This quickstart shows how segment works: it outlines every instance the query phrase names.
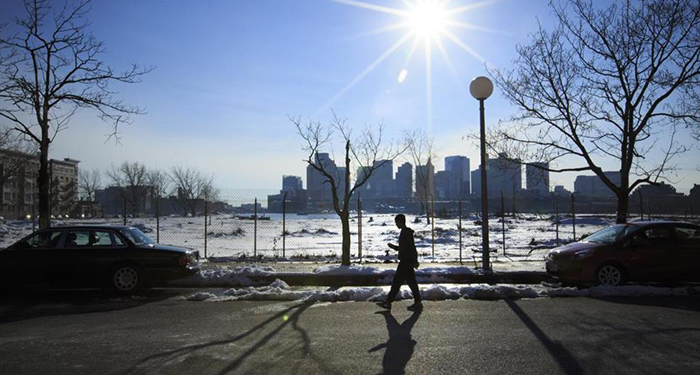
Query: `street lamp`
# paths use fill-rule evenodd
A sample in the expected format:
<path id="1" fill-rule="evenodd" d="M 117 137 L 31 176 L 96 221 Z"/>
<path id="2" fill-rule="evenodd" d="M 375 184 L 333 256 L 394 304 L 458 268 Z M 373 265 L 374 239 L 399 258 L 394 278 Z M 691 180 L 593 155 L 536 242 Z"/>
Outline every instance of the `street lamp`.
<path id="1" fill-rule="evenodd" d="M 486 159 L 485 125 L 484 106 L 484 101 L 493 93 L 493 84 L 487 77 L 479 76 L 472 80 L 470 86 L 470 92 L 473 97 L 479 101 L 480 117 L 480 146 L 481 150 L 480 154 L 481 160 L 481 194 L 482 216 L 482 248 L 483 270 L 490 270 L 489 228 L 488 230 L 488 205 L 487 182 Z"/>

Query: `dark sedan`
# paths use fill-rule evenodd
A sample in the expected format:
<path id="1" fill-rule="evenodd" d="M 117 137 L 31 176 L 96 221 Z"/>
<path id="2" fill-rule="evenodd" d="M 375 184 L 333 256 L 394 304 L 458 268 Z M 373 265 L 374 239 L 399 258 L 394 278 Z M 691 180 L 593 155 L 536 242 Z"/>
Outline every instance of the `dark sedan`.
<path id="1" fill-rule="evenodd" d="M 0 251 L 0 279 L 4 285 L 93 286 L 106 287 L 120 293 L 130 293 L 149 286 L 155 286 L 167 281 L 192 275 L 199 271 L 199 253 L 194 250 L 157 244 L 137 228 L 125 226 L 100 226 L 67 226 L 44 229 L 33 233 L 5 249 Z"/>
<path id="2" fill-rule="evenodd" d="M 592 283 L 602 285 L 621 285 L 628 281 L 649 282 L 700 281 L 700 226 L 681 222 L 658 222 L 634 222 L 616 225 L 600 230 L 581 241 L 551 250 L 546 261 L 546 268 L 548 273 L 567 283 Z"/>

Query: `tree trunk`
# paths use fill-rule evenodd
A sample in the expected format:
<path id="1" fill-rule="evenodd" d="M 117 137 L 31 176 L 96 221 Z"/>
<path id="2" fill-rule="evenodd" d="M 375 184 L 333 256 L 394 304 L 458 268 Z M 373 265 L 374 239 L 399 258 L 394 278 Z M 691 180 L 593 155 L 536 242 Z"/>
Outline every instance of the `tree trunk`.
<path id="1" fill-rule="evenodd" d="M 349 212 L 341 212 L 340 217 L 342 225 L 342 253 L 341 264 L 344 266 L 350 266 L 350 253 L 351 239 L 349 217 Z"/>
<path id="2" fill-rule="evenodd" d="M 617 212 L 616 223 L 619 224 L 626 223 L 628 214 L 629 204 L 629 193 L 627 189 L 621 189 L 621 192 L 617 194 L 618 203 L 617 208 Z"/>
<path id="3" fill-rule="evenodd" d="M 39 229 L 42 229 L 50 227 L 50 217 L 51 213 L 50 204 L 50 179 L 48 165 L 48 156 L 49 150 L 48 133 L 47 136 L 42 139 L 40 146 L 40 166 L 37 181 L 39 189 Z"/>

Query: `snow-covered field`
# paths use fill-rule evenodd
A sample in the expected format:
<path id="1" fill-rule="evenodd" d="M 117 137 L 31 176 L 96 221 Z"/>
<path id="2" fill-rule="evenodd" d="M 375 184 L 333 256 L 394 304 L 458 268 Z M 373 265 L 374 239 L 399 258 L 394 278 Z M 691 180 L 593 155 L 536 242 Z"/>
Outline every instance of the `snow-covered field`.
<path id="1" fill-rule="evenodd" d="M 206 229 L 207 235 L 206 253 L 208 257 L 250 258 L 254 255 L 270 258 L 297 260 L 310 259 L 336 259 L 340 256 L 341 246 L 340 221 L 335 214 L 301 215 L 290 214 L 286 216 L 284 246 L 283 252 L 283 230 L 282 215 L 272 213 L 269 220 L 257 220 L 257 230 L 253 220 L 239 218 L 233 215 L 213 215 Z M 497 217 L 490 220 L 490 237 L 493 260 L 541 260 L 549 249 L 556 245 L 555 226 L 550 216 L 522 215 L 517 218 L 505 218 L 505 228 Z M 420 222 L 413 222 L 416 216 L 408 215 L 409 227 L 415 230 L 416 244 L 422 261 L 454 261 L 460 258 L 458 219 L 435 219 L 433 240 L 432 226 L 427 224 L 424 217 L 419 218 Z M 397 241 L 398 231 L 393 222 L 394 214 L 365 214 L 363 218 L 362 235 L 362 253 L 365 261 L 381 261 L 386 257 L 388 248 L 385 243 Z M 205 226 L 203 217 L 165 217 L 160 219 L 160 243 L 189 247 L 199 250 L 201 255 L 205 254 Z M 481 225 L 476 223 L 477 218 L 472 216 L 462 219 L 462 257 L 465 261 L 480 260 L 481 236 Z M 5 247 L 31 232 L 32 226 L 31 221 L 8 221 L 0 225 L 0 247 Z M 576 218 L 576 237 L 591 233 L 611 224 L 614 219 L 587 216 Z M 80 224 L 123 224 L 121 219 L 64 220 L 56 220 L 53 225 Z M 128 225 L 142 225 L 150 230 L 149 236 L 156 239 L 156 218 L 151 218 L 128 219 Z M 570 241 L 573 235 L 571 219 L 562 219 L 559 228 L 559 236 L 562 243 Z M 353 257 L 357 257 L 357 218 L 353 216 L 351 224 Z M 503 234 L 505 234 L 505 257 L 503 249 Z"/>

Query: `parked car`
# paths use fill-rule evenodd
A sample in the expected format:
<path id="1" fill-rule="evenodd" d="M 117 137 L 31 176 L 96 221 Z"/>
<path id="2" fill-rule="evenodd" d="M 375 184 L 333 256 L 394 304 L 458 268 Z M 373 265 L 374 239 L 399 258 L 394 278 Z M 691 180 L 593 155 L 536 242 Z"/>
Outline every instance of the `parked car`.
<path id="1" fill-rule="evenodd" d="M 195 274 L 199 268 L 199 253 L 194 250 L 157 244 L 137 228 L 126 226 L 93 225 L 95 226 L 66 226 L 49 228 L 37 231 L 0 251 L 0 281 L 4 285 L 92 286 L 107 287 L 119 293 L 130 293 L 146 287 L 155 286 L 171 280 Z"/>
<path id="2" fill-rule="evenodd" d="M 653 222 L 634 222 L 614 225 L 592 234 L 580 241 L 551 250 L 546 261 L 546 271 L 565 283 L 589 283 L 614 286 L 623 284 L 628 281 L 647 282 L 688 281 L 700 281 L 700 226 L 688 223 L 655 221 Z"/>

